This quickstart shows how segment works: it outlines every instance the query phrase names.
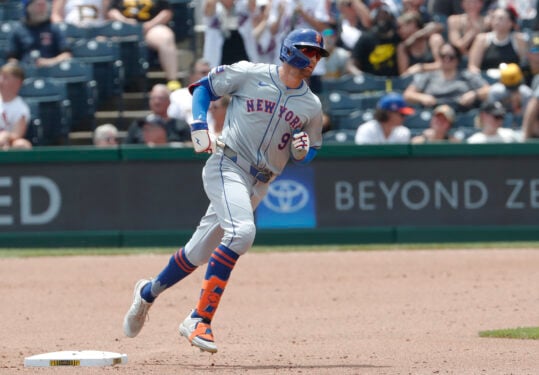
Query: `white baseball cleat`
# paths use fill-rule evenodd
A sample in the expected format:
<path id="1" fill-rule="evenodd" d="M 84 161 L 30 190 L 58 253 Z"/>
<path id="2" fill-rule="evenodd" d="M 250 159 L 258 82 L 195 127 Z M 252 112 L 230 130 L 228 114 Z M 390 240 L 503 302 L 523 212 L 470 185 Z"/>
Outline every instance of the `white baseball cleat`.
<path id="1" fill-rule="evenodd" d="M 148 312 L 152 304 L 144 300 L 141 296 L 141 289 L 151 280 L 141 279 L 135 285 L 133 297 L 133 302 L 130 308 L 124 317 L 123 326 L 124 334 L 127 336 L 132 338 L 138 335 L 146 321 Z"/>
<path id="2" fill-rule="evenodd" d="M 192 345 L 198 347 L 202 351 L 206 351 L 212 353 L 217 353 L 217 346 L 215 345 L 210 323 L 199 317 L 192 317 L 193 309 L 179 327 L 179 331 L 180 335 L 185 337 Z"/>

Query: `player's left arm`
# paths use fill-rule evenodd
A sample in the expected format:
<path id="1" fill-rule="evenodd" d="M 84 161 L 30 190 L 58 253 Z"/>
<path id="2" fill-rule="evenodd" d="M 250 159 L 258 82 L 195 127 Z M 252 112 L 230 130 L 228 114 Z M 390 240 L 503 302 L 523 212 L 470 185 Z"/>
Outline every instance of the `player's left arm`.
<path id="1" fill-rule="evenodd" d="M 295 163 L 305 165 L 309 163 L 313 160 L 317 153 L 317 149 L 310 146 L 310 138 L 307 132 L 302 130 L 298 130 L 292 134 L 291 152 L 292 158 Z"/>
<path id="2" fill-rule="evenodd" d="M 298 129 L 292 133 L 291 152 L 292 160 L 297 164 L 304 165 L 308 164 L 316 157 L 318 150 L 321 146 L 322 140 L 322 115 L 321 113 L 303 127 L 303 129 Z"/>

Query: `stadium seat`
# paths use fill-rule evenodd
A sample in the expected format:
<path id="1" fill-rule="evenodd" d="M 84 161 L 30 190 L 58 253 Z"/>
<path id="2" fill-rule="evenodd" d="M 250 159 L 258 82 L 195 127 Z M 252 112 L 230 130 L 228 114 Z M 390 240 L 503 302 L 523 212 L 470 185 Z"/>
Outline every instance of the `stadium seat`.
<path id="1" fill-rule="evenodd" d="M 71 131 L 78 130 L 93 130 L 95 127 L 95 119 L 97 96 L 97 84 L 93 77 L 92 66 L 75 58 L 52 66 L 37 68 L 35 74 L 38 76 L 49 77 L 56 81 L 66 84 L 68 100 L 70 100 L 72 109 L 72 123 L 70 127 Z"/>
<path id="2" fill-rule="evenodd" d="M 412 115 L 405 117 L 403 125 L 411 129 L 418 129 L 422 130 L 428 128 L 430 125 L 430 121 L 432 116 L 431 111 L 427 110 L 417 110 L 416 108 L 416 113 Z"/>
<path id="3" fill-rule="evenodd" d="M 335 117 L 345 117 L 355 111 L 367 111 L 375 109 L 376 105 L 378 101 L 384 93 L 383 92 L 367 94 L 349 94 L 345 92 L 339 92 L 335 91 L 329 93 L 327 97 L 324 101 L 324 112 L 334 121 Z"/>
<path id="4" fill-rule="evenodd" d="M 432 21 L 435 22 L 440 23 L 443 27 L 441 34 L 444 39 L 444 40 L 448 40 L 448 16 L 444 14 L 438 13 L 436 13 L 432 15 Z"/>
<path id="5" fill-rule="evenodd" d="M 460 140 L 464 142 L 472 135 L 481 130 L 478 130 L 480 129 L 469 127 L 455 127 L 457 128 L 453 128 L 450 132 L 451 135 Z"/>
<path id="6" fill-rule="evenodd" d="M 351 129 L 356 130 L 359 125 L 372 119 L 375 110 L 369 109 L 367 110 L 359 110 L 351 112 L 345 115 L 340 116 L 336 116 L 333 118 L 331 118 L 333 129 Z"/>
<path id="7" fill-rule="evenodd" d="M 465 112 L 457 112 L 454 124 L 455 127 L 462 128 L 475 128 L 476 120 L 476 118 L 479 112 L 477 109 L 472 109 Z"/>
<path id="8" fill-rule="evenodd" d="M 169 24 L 175 34 L 177 44 L 189 38 L 193 52 L 195 50 L 196 44 L 194 28 L 195 22 L 195 2 L 192 0 L 168 0 L 173 11 L 173 18 Z"/>
<path id="9" fill-rule="evenodd" d="M 537 21 L 536 17 L 532 18 L 529 18 L 525 19 L 519 18 L 518 23 L 520 30 L 525 33 L 530 33 L 534 31 L 536 29 L 537 25 Z"/>
<path id="10" fill-rule="evenodd" d="M 147 46 L 144 40 L 142 24 L 129 24 L 117 21 L 113 21 L 97 27 L 90 28 L 90 33 L 92 38 L 105 37 L 110 41 L 118 44 L 120 49 L 120 58 L 124 65 L 125 78 L 124 83 L 127 89 L 135 88 L 141 91 L 146 92 L 147 87 L 146 76 L 149 66 L 148 59 L 148 51 Z"/>
<path id="11" fill-rule="evenodd" d="M 354 140 L 356 132 L 356 130 L 352 129 L 343 129 L 341 130 L 331 130 L 323 133 L 323 143 L 328 145 L 343 144 L 354 144 Z"/>
<path id="12" fill-rule="evenodd" d="M 67 41 L 71 44 L 75 43 L 77 41 L 85 39 L 90 39 L 89 32 L 90 28 L 79 27 L 75 25 L 68 23 L 63 22 L 58 24 L 58 26 L 63 32 Z"/>
<path id="13" fill-rule="evenodd" d="M 407 76 L 403 76 L 391 77 L 391 90 L 388 91 L 402 92 L 410 85 L 413 79 L 413 75 L 405 75 Z"/>
<path id="14" fill-rule="evenodd" d="M 11 21 L 19 21 L 23 16 L 23 4 L 21 0 L 3 0 L 0 9 L 0 22 Z"/>
<path id="15" fill-rule="evenodd" d="M 39 116 L 39 102 L 35 101 L 25 101 L 29 107 L 30 111 L 30 117 L 26 133 L 25 138 L 33 144 L 31 145 L 37 146 L 44 145 L 44 139 L 42 121 Z"/>
<path id="16" fill-rule="evenodd" d="M 67 95 L 67 90 L 66 85 L 58 82 L 50 78 L 33 77 L 25 79 L 21 88 L 19 94 L 30 107 L 33 111 L 31 117 L 35 119 L 40 119 L 40 129 L 30 127 L 26 137 L 31 140 L 34 145 L 44 146 L 49 145 L 67 145 L 69 138 L 71 120 L 71 105 Z"/>
<path id="17" fill-rule="evenodd" d="M 514 129 L 516 130 L 521 129 L 522 126 L 523 116 L 522 114 L 517 115 L 510 112 L 507 112 L 504 118 L 503 127 L 508 128 Z"/>
<path id="18" fill-rule="evenodd" d="M 93 76 L 97 83 L 98 89 L 98 98 L 97 109 L 109 102 L 113 98 L 119 99 L 116 108 L 121 114 L 123 110 L 123 92 L 124 72 L 123 63 L 120 57 L 120 46 L 111 41 L 107 41 L 95 39 L 89 39 L 87 40 L 80 40 L 74 43 L 72 47 L 72 53 L 74 57 L 83 62 L 90 64 L 93 69 Z"/>
<path id="19" fill-rule="evenodd" d="M 13 30 L 15 23 L 14 21 L 5 21 L 0 23 L 0 58 L 6 60 L 7 57 L 6 54 L 7 49 L 8 45 L 8 40 L 10 35 Z"/>
<path id="20" fill-rule="evenodd" d="M 410 137 L 412 138 L 423 134 L 424 130 L 425 129 L 415 128 L 411 128 L 410 131 Z"/>
<path id="21" fill-rule="evenodd" d="M 353 94 L 372 92 L 383 92 L 390 91 L 391 85 L 391 81 L 388 77 L 371 75 L 373 74 L 364 73 L 360 75 L 348 75 L 335 79 L 322 79 L 322 92 L 341 91 L 347 92 Z"/>
<path id="22" fill-rule="evenodd" d="M 338 91 L 333 91 L 328 94 L 328 103 L 327 103 L 329 111 L 334 110 L 354 110 L 361 109 L 365 110 L 375 108 L 378 101 L 384 94 L 383 92 L 366 94 L 350 94 L 346 92 Z"/>

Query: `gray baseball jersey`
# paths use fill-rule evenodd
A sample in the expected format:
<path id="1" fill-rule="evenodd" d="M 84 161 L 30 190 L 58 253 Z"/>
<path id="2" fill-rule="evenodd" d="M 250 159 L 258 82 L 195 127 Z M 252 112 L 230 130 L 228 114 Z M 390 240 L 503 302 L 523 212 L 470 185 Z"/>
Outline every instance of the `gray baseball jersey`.
<path id="1" fill-rule="evenodd" d="M 303 130 L 309 135 L 311 147 L 319 148 L 322 143 L 322 112 L 319 98 L 313 94 L 306 83 L 295 89 L 286 88 L 279 78 L 277 65 L 257 64 L 243 61 L 235 64 L 214 68 L 209 75 L 210 86 L 214 94 L 218 96 L 230 94 L 232 98 L 228 108 L 221 140 L 260 169 L 268 169 L 277 175 L 281 173 L 290 157 L 290 143 L 294 130 Z"/>
<path id="2" fill-rule="evenodd" d="M 275 175 L 280 174 L 290 158 L 290 146 L 293 132 L 298 128 L 309 134 L 311 147 L 321 147 L 322 112 L 319 98 L 310 91 L 308 85 L 304 83 L 297 89 L 289 89 L 283 85 L 278 75 L 277 65 L 257 64 L 243 61 L 238 63 L 214 68 L 209 75 L 210 88 L 215 96 L 231 95 L 221 139 L 225 144 L 250 164 L 261 169 L 268 169 Z M 248 169 L 229 158 L 224 156 L 220 148 L 207 161 L 202 173 L 204 187 L 210 201 L 208 209 L 192 237 L 185 247 L 186 256 L 192 264 L 198 265 L 206 263 L 216 246 L 222 244 L 240 255 L 245 253 L 252 245 L 254 238 L 254 211 L 267 192 L 268 184 L 256 180 Z"/>

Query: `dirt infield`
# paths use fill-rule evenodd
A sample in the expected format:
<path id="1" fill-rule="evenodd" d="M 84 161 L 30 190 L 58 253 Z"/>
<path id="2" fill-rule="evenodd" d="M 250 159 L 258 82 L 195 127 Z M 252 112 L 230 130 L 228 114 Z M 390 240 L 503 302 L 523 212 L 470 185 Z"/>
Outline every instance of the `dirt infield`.
<path id="1" fill-rule="evenodd" d="M 0 259 L 2 302 L 1 313 L 0 374 L 211 374 L 539 374 L 539 341 L 478 338 L 479 330 L 539 325 L 539 251 L 533 249 L 474 250 L 289 253 L 249 253 L 239 260 L 213 324 L 219 352 L 214 355 L 198 352 L 177 335 L 177 326 L 195 303 L 203 274 L 202 269 L 162 295 L 150 312 L 150 320 L 136 339 L 123 337 L 121 325 L 123 316 L 131 302 L 132 287 L 138 278 L 156 275 L 168 259 L 169 255 L 152 255 Z M 32 369 L 23 367 L 24 356 L 60 350 L 99 350 L 128 353 L 128 365 L 104 368 L 58 368 Z"/>

